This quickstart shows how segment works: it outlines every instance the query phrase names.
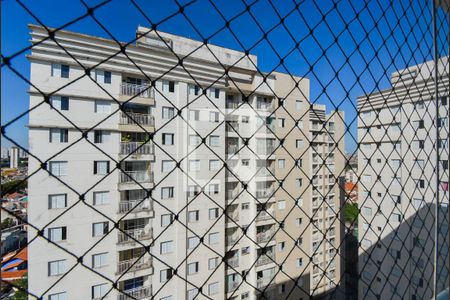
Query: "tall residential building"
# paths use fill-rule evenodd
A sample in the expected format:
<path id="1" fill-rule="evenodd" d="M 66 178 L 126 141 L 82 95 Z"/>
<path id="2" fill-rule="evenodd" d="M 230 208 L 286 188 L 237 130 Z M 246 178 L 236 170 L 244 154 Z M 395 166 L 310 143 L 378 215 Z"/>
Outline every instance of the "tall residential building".
<path id="1" fill-rule="evenodd" d="M 360 112 L 358 124 L 358 141 L 360 145 L 358 154 L 359 182 L 359 240 L 360 244 L 359 259 L 359 299 L 431 299 L 433 293 L 434 239 L 434 225 L 437 218 L 438 230 L 438 245 L 437 280 L 438 292 L 448 285 L 448 106 L 448 75 L 439 78 L 439 113 L 436 112 L 436 99 L 434 95 L 434 62 L 428 62 L 393 73 L 391 79 L 392 88 L 358 98 L 358 108 Z M 448 74 L 447 58 L 440 60 L 438 70 L 439 74 Z M 438 219 L 435 213 L 438 190 L 439 194 Z M 439 152 L 439 174 L 436 170 Z"/>
<path id="2" fill-rule="evenodd" d="M 19 164 L 19 148 L 17 147 L 12 147 L 9 149 L 10 167 L 11 168 L 18 168 Z"/>
<path id="3" fill-rule="evenodd" d="M 50 242 L 36 235 L 34 228 L 29 229 L 29 292 L 50 299 L 107 299 L 127 299 L 127 294 L 137 299 L 193 299 L 202 287 L 199 299 L 257 299 L 263 292 L 267 298 L 308 299 L 308 294 L 321 295 L 331 291 L 341 280 L 341 244 L 342 228 L 338 213 L 342 196 L 340 184 L 344 167 L 343 112 L 335 111 L 327 114 L 324 106 L 309 104 L 309 80 L 280 73 L 262 74 L 256 70 L 257 57 L 228 49 L 161 32 L 157 34 L 146 28 L 138 27 L 136 44 L 126 46 L 126 57 L 114 41 L 67 31 L 58 31 L 55 36 L 71 56 L 47 38 L 45 28 L 31 25 L 32 52 L 29 57 L 31 64 L 31 82 L 42 91 L 51 94 L 47 102 L 30 112 L 29 147 L 34 156 L 47 163 L 43 165 L 30 156 L 29 172 L 41 169 L 29 179 L 29 220 Z M 35 89 L 30 88 L 30 107 L 45 100 Z M 112 288 L 115 281 L 121 293 Z M 90 69 L 89 78 L 82 66 Z"/>

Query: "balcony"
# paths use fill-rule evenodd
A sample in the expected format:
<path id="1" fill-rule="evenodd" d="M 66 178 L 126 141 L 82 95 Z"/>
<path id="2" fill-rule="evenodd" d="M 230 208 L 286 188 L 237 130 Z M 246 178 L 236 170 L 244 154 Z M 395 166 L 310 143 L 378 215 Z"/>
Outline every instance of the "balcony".
<path id="1" fill-rule="evenodd" d="M 134 125 L 138 124 L 142 126 L 149 126 L 153 127 L 155 125 L 154 116 L 147 114 L 132 112 L 121 112 L 120 115 L 120 124 L 125 125 Z"/>
<path id="2" fill-rule="evenodd" d="M 275 230 L 271 229 L 273 230 L 264 231 L 259 233 L 257 233 L 256 238 L 257 243 L 266 243 L 274 239 L 275 237 L 274 232 L 275 234 Z"/>
<path id="3" fill-rule="evenodd" d="M 132 288 L 134 289 L 126 290 L 122 291 L 123 294 L 119 294 L 117 298 L 119 300 L 124 300 L 139 299 L 143 299 L 151 297 L 151 290 L 152 292 L 151 286 L 141 286 L 143 287 Z"/>
<path id="4" fill-rule="evenodd" d="M 260 221 L 273 220 L 275 219 L 275 211 L 269 209 L 268 211 L 262 210 L 257 212 L 257 214 L 256 221 Z"/>
<path id="5" fill-rule="evenodd" d="M 263 278 L 258 278 L 257 281 L 257 288 L 260 289 L 264 288 L 265 287 L 271 283 L 273 283 L 273 277 L 261 277 Z"/>
<path id="6" fill-rule="evenodd" d="M 226 244 L 229 245 L 233 246 L 238 240 L 239 239 L 239 235 L 237 234 L 230 234 L 232 235 L 227 235 L 226 238 Z"/>
<path id="7" fill-rule="evenodd" d="M 147 211 L 152 209 L 151 201 L 148 199 L 137 199 L 139 200 L 134 200 L 120 201 L 119 204 L 119 213 L 127 213 L 131 211 L 134 212 Z"/>
<path id="8" fill-rule="evenodd" d="M 273 197 L 273 196 L 275 189 L 273 188 L 270 188 L 268 189 L 257 190 L 256 192 L 256 196 L 258 199 L 261 198 L 266 198 Z"/>
<path id="9" fill-rule="evenodd" d="M 136 271 L 149 268 L 152 266 L 150 258 L 144 256 L 144 257 L 139 258 L 135 258 L 123 261 L 119 261 L 117 265 L 117 274 L 121 274 L 127 272 L 127 273 Z"/>
<path id="10" fill-rule="evenodd" d="M 227 210 L 226 214 L 227 218 L 227 222 L 229 222 L 234 223 L 230 220 L 236 221 L 235 222 L 239 221 L 239 210 L 237 209 L 233 209 L 235 210 Z"/>
<path id="11" fill-rule="evenodd" d="M 256 263 L 256 267 L 258 267 L 264 265 L 265 265 L 276 262 L 275 261 L 275 255 L 272 251 L 272 253 L 267 253 L 262 255 L 257 259 Z"/>
<path id="12" fill-rule="evenodd" d="M 119 182 L 122 183 L 148 183 L 153 182 L 153 173 L 145 171 L 128 171 L 124 172 L 121 172 Z"/>
<path id="13" fill-rule="evenodd" d="M 227 259 L 227 268 L 235 268 L 239 267 L 239 257 L 240 256 L 236 255 L 232 257 Z"/>
<path id="14" fill-rule="evenodd" d="M 154 89 L 149 85 L 140 85 L 138 84 L 124 83 L 125 82 L 121 83 L 121 93 L 119 94 L 126 96 L 135 96 L 145 98 L 150 98 L 154 99 L 155 93 Z"/>
<path id="15" fill-rule="evenodd" d="M 226 153 L 229 154 L 234 154 L 238 152 L 239 150 L 239 145 L 237 144 L 228 144 L 226 149 Z"/>
<path id="16" fill-rule="evenodd" d="M 227 292 L 229 293 L 235 290 L 239 287 L 240 283 L 239 281 L 229 281 L 227 284 Z"/>
<path id="17" fill-rule="evenodd" d="M 149 239 L 151 239 L 152 235 L 152 231 L 151 229 L 139 228 L 140 229 L 123 230 L 119 231 L 118 236 L 118 244 L 132 243 L 138 241 Z"/>
<path id="18" fill-rule="evenodd" d="M 134 142 L 121 142 L 120 147 L 120 154 L 125 155 L 135 154 L 138 155 L 153 155 L 154 153 L 154 146 L 152 143 Z"/>
<path id="19" fill-rule="evenodd" d="M 276 147 L 275 145 L 269 144 L 267 145 L 258 145 L 256 149 L 256 153 L 259 155 L 270 155 L 274 154 Z"/>

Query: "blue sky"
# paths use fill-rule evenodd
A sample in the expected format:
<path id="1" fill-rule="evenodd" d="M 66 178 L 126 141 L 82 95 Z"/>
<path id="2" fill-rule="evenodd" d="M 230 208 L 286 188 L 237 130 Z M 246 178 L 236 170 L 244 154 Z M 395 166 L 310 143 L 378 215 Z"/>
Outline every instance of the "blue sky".
<path id="1" fill-rule="evenodd" d="M 236 18 L 230 24 L 230 29 L 224 29 L 210 39 L 211 43 L 239 50 L 253 46 L 264 34 L 261 30 L 268 31 L 281 21 L 270 4 L 276 4 L 277 12 L 286 19 L 284 23 L 301 47 L 285 58 L 285 67 L 279 66 L 276 71 L 288 72 L 298 76 L 305 76 L 311 79 L 311 102 L 326 104 L 329 110 L 337 106 L 345 112 L 345 120 L 350 132 L 346 135 L 346 148 L 348 152 L 355 150 L 356 128 L 356 98 L 361 95 L 389 87 L 389 75 L 396 70 L 431 59 L 432 36 L 429 27 L 431 17 L 429 1 L 416 1 L 411 5 L 409 0 L 395 1 L 395 5 L 386 0 L 374 1 L 329 0 L 313 1 L 296 1 L 300 3 L 298 10 L 290 13 L 295 7 L 295 1 L 260 0 L 251 6 L 251 10 Z M 130 1 L 113 0 L 95 11 L 95 16 L 117 40 L 126 41 L 133 39 L 138 25 L 149 26 L 149 22 Z M 15 1 L 2 1 L 2 54 L 7 57 L 30 45 L 28 23 L 38 24 L 37 20 Z M 201 38 L 181 14 L 160 22 L 178 11 L 178 6 L 171 0 L 156 1 L 136 0 L 137 4 L 153 23 L 158 23 L 159 30 L 197 39 Z M 86 10 L 81 1 L 52 1 L 48 0 L 34 1 L 22 1 L 38 19 L 49 27 L 59 27 L 84 14 Z M 2 67 L 2 108 L 1 113 L 2 125 L 28 110 L 28 84 L 15 75 L 6 67 Z M 284 57 L 295 45 L 284 26 L 277 26 L 266 36 L 270 43 L 265 40 L 251 48 L 250 52 L 258 56 L 258 65 L 261 71 L 269 72 L 278 65 L 279 59 L 275 52 Z M 208 1 L 199 0 L 186 7 L 185 14 L 205 38 L 218 31 L 226 23 Z M 108 34 L 88 16 L 64 29 L 109 38 Z M 27 148 L 27 114 L 6 128 L 6 134 L 23 146 Z M 215 1 L 218 9 L 228 20 L 246 9 L 242 0 Z M 24 52 L 11 61 L 12 66 L 25 77 L 29 79 L 29 63 Z M 84 0 L 90 6 L 101 2 Z M 315 3 L 321 3 L 318 8 Z"/>

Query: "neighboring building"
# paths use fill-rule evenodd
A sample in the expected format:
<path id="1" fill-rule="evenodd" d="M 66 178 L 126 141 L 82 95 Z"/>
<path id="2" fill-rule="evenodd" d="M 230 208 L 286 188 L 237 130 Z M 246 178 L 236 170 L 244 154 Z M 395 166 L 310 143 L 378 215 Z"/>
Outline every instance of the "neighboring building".
<path id="1" fill-rule="evenodd" d="M 433 265 L 435 208 L 436 194 L 439 189 L 439 237 L 438 289 L 448 286 L 448 111 L 448 76 L 443 76 L 439 86 L 439 115 L 436 114 L 436 103 L 434 95 L 433 61 L 393 73 L 391 81 L 393 87 L 370 95 L 358 98 L 358 108 L 360 112 L 358 124 L 358 141 L 360 145 L 358 156 L 358 164 L 360 172 L 359 191 L 359 238 L 360 246 L 359 273 L 359 299 L 431 299 L 433 291 Z M 448 63 L 446 58 L 439 62 L 439 74 L 448 74 Z M 436 170 L 438 150 L 440 156 L 439 169 L 439 183 Z M 439 137 L 436 131 L 436 121 L 439 121 Z"/>
<path id="2" fill-rule="evenodd" d="M 46 167 L 57 179 L 41 170 L 29 178 L 29 223 L 43 229 L 44 236 L 76 255 L 83 255 L 85 267 L 78 264 L 76 258 L 41 238 L 32 241 L 29 248 L 29 291 L 34 294 L 59 295 L 80 299 L 102 298 L 112 287 L 106 278 L 118 281 L 117 288 L 136 298 L 177 299 L 194 299 L 201 285 L 204 294 L 214 299 L 256 299 L 261 292 L 271 298 L 307 299 L 309 294 L 322 295 L 332 291 L 340 281 L 342 272 L 340 247 L 344 231 L 338 213 L 343 196 L 341 182 L 345 159 L 343 153 L 344 115 L 339 110 L 326 114 L 325 106 L 315 104 L 310 111 L 308 79 L 296 77 L 297 85 L 289 75 L 275 72 L 265 80 L 256 69 L 257 56 L 211 45 L 202 48 L 200 42 L 161 32 L 164 43 L 154 33 L 142 36 L 150 30 L 139 26 L 137 44 L 126 46 L 130 60 L 120 53 L 98 66 L 96 65 L 118 51 L 114 41 L 66 31 L 57 31 L 56 36 L 81 64 L 91 68 L 92 80 L 86 76 L 69 85 L 65 85 L 86 73 L 50 40 L 39 43 L 47 34 L 44 28 L 32 25 L 31 82 L 42 91 L 49 92 L 65 86 L 49 98 L 53 108 L 43 104 L 30 112 L 29 131 L 30 152 L 42 160 L 50 159 Z M 170 44 L 179 57 L 190 56 L 183 59 L 183 67 L 171 68 L 179 62 L 172 53 L 166 50 L 165 43 Z M 36 90 L 30 89 L 30 107 L 43 100 Z M 81 141 L 82 134 L 60 115 L 64 115 L 84 131 L 95 126 Z M 42 166 L 30 156 L 29 173 L 33 172 Z M 153 89 L 141 70 L 152 78 L 158 78 Z M 125 299 L 125 295 L 112 290 L 112 298 Z M 29 228 L 30 241 L 36 236 L 36 230 Z M 223 66 L 233 66 L 225 77 Z M 122 160 L 121 172 L 115 167 L 118 160 Z M 64 278 L 57 277 L 66 270 L 71 270 Z M 106 277 L 101 277 L 87 268 L 92 268 Z M 116 220 L 121 231 L 113 227 Z M 131 60 L 138 62 L 139 70 Z"/>
<path id="3" fill-rule="evenodd" d="M 27 272 L 27 262 L 28 258 L 27 253 L 27 247 L 22 248 L 24 249 L 17 250 L 6 254 L 2 257 L 1 262 L 1 266 L 2 280 L 6 282 L 14 282 L 21 279 L 25 277 Z"/>
<path id="4" fill-rule="evenodd" d="M 18 168 L 19 164 L 19 148 L 15 147 L 11 147 L 9 150 L 10 164 L 10 168 Z"/>
<path id="5" fill-rule="evenodd" d="M 358 185 L 357 183 L 349 182 L 347 181 L 345 184 L 345 191 L 346 199 L 348 199 L 348 201 L 355 203 L 358 201 Z"/>
<path id="6" fill-rule="evenodd" d="M 5 160 L 9 159 L 9 149 L 5 147 L 1 147 L 1 153 L 0 155 L 1 159 Z"/>
<path id="7" fill-rule="evenodd" d="M 347 169 L 346 173 L 345 171 L 345 176 L 346 182 L 350 183 L 354 183 L 354 184 L 358 182 L 358 178 L 357 169 Z"/>

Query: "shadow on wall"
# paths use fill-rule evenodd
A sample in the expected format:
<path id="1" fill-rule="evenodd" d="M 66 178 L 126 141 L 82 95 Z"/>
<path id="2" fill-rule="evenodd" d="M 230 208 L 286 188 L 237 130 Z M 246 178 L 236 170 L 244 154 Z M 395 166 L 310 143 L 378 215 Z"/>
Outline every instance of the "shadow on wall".
<path id="1" fill-rule="evenodd" d="M 370 225 L 366 230 L 359 232 L 360 240 L 359 253 L 359 299 L 431 299 L 433 295 L 434 240 L 434 225 L 435 205 L 430 203 L 422 205 L 419 209 L 414 207 L 413 200 L 408 205 L 408 210 L 415 212 L 407 218 L 402 218 L 402 222 L 396 222 L 396 211 L 400 211 L 395 208 L 390 212 L 384 212 L 384 215 L 390 214 L 388 219 L 383 224 L 377 223 L 375 227 Z M 444 290 L 448 287 L 449 264 L 448 205 L 440 205 L 438 216 L 438 243 L 437 286 L 438 293 Z M 374 218 L 382 217 L 382 213 L 376 213 Z M 380 237 L 375 244 L 370 241 L 377 241 L 376 237 Z"/>

